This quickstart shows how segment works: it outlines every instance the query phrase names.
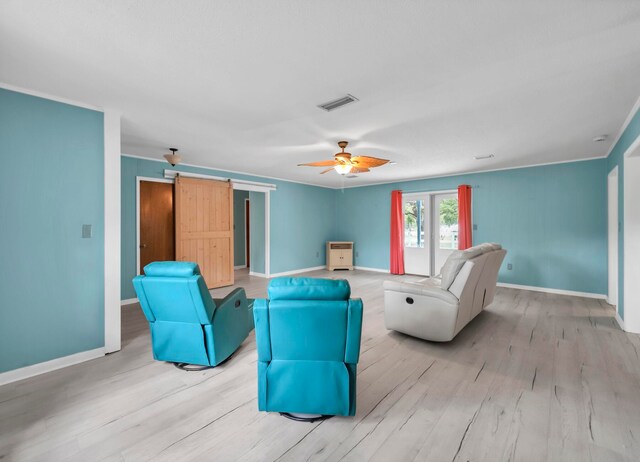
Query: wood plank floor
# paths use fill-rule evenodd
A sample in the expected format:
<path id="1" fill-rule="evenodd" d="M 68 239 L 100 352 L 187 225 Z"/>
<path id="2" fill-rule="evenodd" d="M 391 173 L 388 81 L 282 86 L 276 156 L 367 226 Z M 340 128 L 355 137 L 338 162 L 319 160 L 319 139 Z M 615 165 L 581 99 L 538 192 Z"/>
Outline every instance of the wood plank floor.
<path id="1" fill-rule="evenodd" d="M 493 304 L 448 344 L 430 343 L 384 329 L 382 281 L 394 276 L 360 271 L 331 273 L 318 271 L 307 275 L 350 279 L 354 296 L 363 298 L 365 310 L 361 355 L 358 371 L 357 414 L 354 418 L 335 417 L 320 423 L 295 423 L 277 415 L 257 412 L 255 339 L 252 333 L 230 361 L 215 369 L 199 372 L 182 372 L 171 365 L 152 360 L 148 327 L 137 304 L 123 308 L 123 348 L 121 352 L 0 388 L 0 461 L 214 461 L 318 461 L 323 460 L 426 461 L 640 461 L 640 337 L 622 332 L 615 323 L 613 309 L 602 301 L 500 288 Z M 246 288 L 249 297 L 264 297 L 267 281 L 239 271 L 237 284 Z M 213 291 L 216 296 L 227 294 L 230 288 Z"/>

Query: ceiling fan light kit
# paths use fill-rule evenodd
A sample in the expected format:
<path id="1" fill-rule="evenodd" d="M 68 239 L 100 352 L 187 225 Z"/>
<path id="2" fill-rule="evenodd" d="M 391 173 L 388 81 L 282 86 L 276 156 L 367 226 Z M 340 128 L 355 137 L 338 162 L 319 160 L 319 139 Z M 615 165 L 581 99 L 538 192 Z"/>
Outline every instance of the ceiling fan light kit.
<path id="1" fill-rule="evenodd" d="M 176 154 L 178 150 L 177 148 L 169 148 L 169 150 L 173 153 L 169 154 L 165 154 L 164 157 L 172 166 L 174 166 L 178 164 L 182 161 L 182 157 L 180 155 Z"/>
<path id="2" fill-rule="evenodd" d="M 335 154 L 333 160 L 329 160 L 302 164 L 298 166 L 330 167 L 319 174 L 324 174 L 334 169 L 338 174 L 343 175 L 350 173 L 364 173 L 369 172 L 371 168 L 378 167 L 388 163 L 389 160 L 366 156 L 352 156 L 351 153 L 344 151 L 348 144 L 348 141 L 339 141 L 337 145 L 341 148 L 341 152 Z"/>

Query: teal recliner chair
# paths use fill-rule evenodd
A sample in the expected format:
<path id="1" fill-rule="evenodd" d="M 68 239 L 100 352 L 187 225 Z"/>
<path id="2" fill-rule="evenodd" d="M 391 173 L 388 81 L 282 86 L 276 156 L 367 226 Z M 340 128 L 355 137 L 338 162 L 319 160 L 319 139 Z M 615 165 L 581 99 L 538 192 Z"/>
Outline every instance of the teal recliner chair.
<path id="1" fill-rule="evenodd" d="M 268 290 L 268 299 L 255 299 L 254 314 L 258 360 L 258 408 L 262 411 L 273 411 L 295 420 L 314 421 L 335 415 L 354 416 L 356 409 L 356 370 L 359 357 L 363 307 L 361 299 L 350 299 L 350 286 L 346 280 L 337 280 L 302 278 L 279 278 L 271 281 Z"/>
<path id="2" fill-rule="evenodd" d="M 169 261 L 152 263 L 144 267 L 145 275 L 133 278 L 133 284 L 143 311 L 150 325 L 154 359 L 171 362 L 184 370 L 199 370 L 218 365 L 231 356 L 253 329 L 253 316 L 244 289 L 240 288 L 236 289 L 223 299 L 212 299 L 197 264 L 188 262 L 178 262 Z"/>

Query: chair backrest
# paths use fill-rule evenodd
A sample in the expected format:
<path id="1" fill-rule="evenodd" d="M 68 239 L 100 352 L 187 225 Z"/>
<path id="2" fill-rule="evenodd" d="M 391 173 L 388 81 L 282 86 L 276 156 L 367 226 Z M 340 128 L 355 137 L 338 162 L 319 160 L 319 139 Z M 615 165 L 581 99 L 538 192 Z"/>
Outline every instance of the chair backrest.
<path id="1" fill-rule="evenodd" d="M 133 283 L 143 311 L 149 322 L 162 321 L 190 323 L 198 323 L 204 325 L 211 324 L 211 320 L 216 307 L 203 279 L 197 263 L 168 261 L 170 262 L 154 262 L 144 267 L 145 275 L 134 278 Z"/>
<path id="2" fill-rule="evenodd" d="M 272 360 L 336 361 L 357 363 L 359 354 L 362 311 L 362 302 L 357 299 L 350 300 L 350 286 L 346 280 L 336 280 L 305 278 L 279 278 L 271 281 L 268 290 L 268 317 L 269 333 L 265 333 L 256 331 L 256 336 L 264 338 L 268 335 Z"/>

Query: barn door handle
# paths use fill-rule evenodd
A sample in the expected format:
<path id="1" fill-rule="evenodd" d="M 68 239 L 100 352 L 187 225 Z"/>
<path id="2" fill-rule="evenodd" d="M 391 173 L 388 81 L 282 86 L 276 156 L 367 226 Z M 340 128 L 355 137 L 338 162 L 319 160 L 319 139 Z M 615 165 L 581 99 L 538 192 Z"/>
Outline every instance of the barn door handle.
<path id="1" fill-rule="evenodd" d="M 142 244 L 138 247 L 143 248 L 147 248 L 147 244 Z"/>

